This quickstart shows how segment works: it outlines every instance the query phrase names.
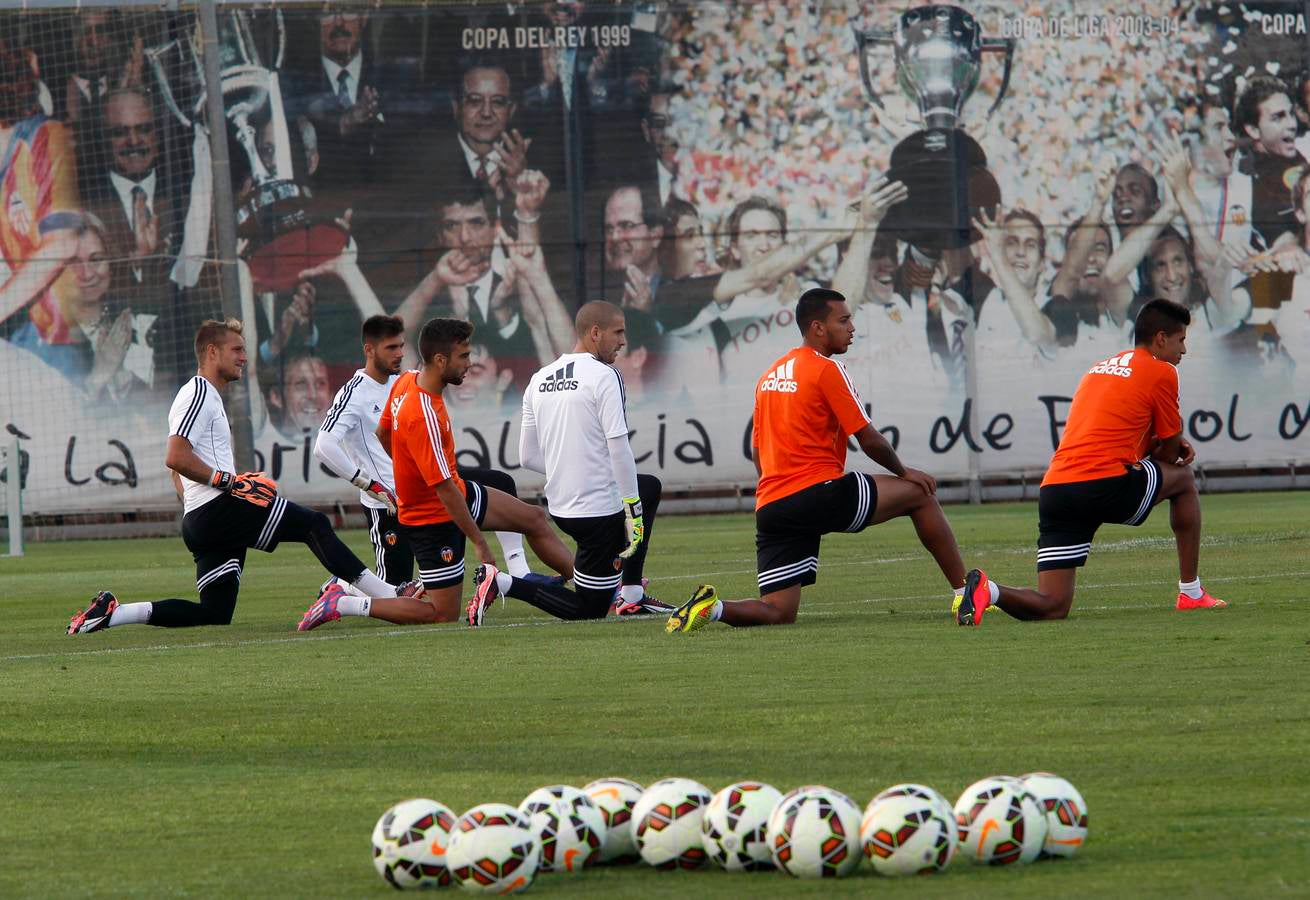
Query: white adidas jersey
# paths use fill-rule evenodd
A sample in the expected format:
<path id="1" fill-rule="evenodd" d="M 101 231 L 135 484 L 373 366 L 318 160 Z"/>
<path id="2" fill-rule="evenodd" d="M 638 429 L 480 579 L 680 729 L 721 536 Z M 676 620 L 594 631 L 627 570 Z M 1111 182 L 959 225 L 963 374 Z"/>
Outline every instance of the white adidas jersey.
<path id="1" fill-rule="evenodd" d="M 202 461 L 213 469 L 235 473 L 230 427 L 222 400 L 217 389 L 202 376 L 196 375 L 179 389 L 170 409 L 169 418 L 169 434 L 185 438 Z M 184 498 L 184 509 L 187 513 L 211 501 L 222 493 L 208 484 L 196 482 L 183 476 Z"/>
<path id="2" fill-rule="evenodd" d="M 567 353 L 534 374 L 523 396 L 522 426 L 534 426 L 545 461 L 546 479 L 545 491 L 551 515 L 567 518 L 607 516 L 622 510 L 622 501 L 613 474 L 607 439 L 628 435 L 623 380 L 617 369 L 596 359 L 589 353 Z"/>
<path id="3" fill-rule="evenodd" d="M 364 475 L 394 489 L 393 460 L 385 452 L 376 436 L 376 431 L 392 385 L 398 376 L 392 374 L 385 383 L 379 383 L 363 369 L 359 369 L 338 392 L 319 430 L 329 432 L 340 438 L 347 453 Z M 367 507 L 384 510 L 385 504 L 360 490 L 360 502 Z"/>

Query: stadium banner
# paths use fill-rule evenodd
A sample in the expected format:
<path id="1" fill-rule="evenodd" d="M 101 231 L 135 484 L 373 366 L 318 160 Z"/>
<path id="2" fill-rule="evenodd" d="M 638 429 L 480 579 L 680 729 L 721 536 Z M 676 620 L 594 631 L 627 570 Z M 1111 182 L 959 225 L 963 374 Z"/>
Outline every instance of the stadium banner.
<path id="1" fill-rule="evenodd" d="M 628 343 L 619 358 L 637 462 L 673 488 L 749 486 L 753 386 L 799 338 L 793 307 L 807 286 L 835 286 L 853 306 L 857 339 L 842 360 L 872 417 L 908 463 L 943 477 L 1037 476 L 1047 465 L 1082 374 L 1123 368 L 1137 308 L 1155 296 L 1182 302 L 1193 316 L 1180 376 L 1184 428 L 1206 468 L 1283 466 L 1310 453 L 1310 181 L 1310 86 L 1303 2 L 872 2 L 640 3 L 217 5 L 212 43 L 199 33 L 195 8 L 0 9 L 0 422 L 22 445 L 26 512 L 61 516 L 170 506 L 174 489 L 163 463 L 168 405 L 195 368 L 191 340 L 200 322 L 240 307 L 250 363 L 229 397 L 229 418 L 250 420 L 256 462 L 300 502 L 350 501 L 356 492 L 313 457 L 314 437 L 338 390 L 363 362 L 359 324 L 373 313 L 400 314 L 411 331 L 436 314 L 474 321 L 473 369 L 446 393 L 463 463 L 506 469 L 529 491 L 542 479 L 518 466 L 518 407 L 531 373 L 572 349 L 571 318 L 579 303 L 602 298 L 624 307 Z M 243 296 L 222 302 L 215 237 L 220 193 L 232 199 Z M 224 130 L 232 179 L 217 184 L 209 131 Z M 221 92 L 226 122 L 207 121 L 207 92 Z M 219 83 L 205 83 L 204 47 L 219 53 Z M 905 184 L 908 200 L 885 204 L 887 181 Z"/>

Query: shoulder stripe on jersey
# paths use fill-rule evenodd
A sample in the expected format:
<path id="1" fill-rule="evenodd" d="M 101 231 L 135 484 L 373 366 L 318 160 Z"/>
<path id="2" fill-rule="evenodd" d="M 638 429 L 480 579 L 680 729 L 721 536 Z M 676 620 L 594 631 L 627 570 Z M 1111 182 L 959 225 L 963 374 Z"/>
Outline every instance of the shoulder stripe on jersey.
<path id="1" fill-rule="evenodd" d="M 619 385 L 621 398 L 622 410 L 625 428 L 631 431 L 626 418 L 626 391 L 624 382 L 621 374 L 615 366 L 607 364 L 616 377 Z"/>
<path id="2" fill-rule="evenodd" d="M 321 425 L 320 431 L 332 431 L 348 404 L 354 388 L 362 382 L 363 375 L 356 374 L 339 392 L 335 401 Z"/>
<path id="3" fill-rule="evenodd" d="M 421 405 L 427 429 L 428 436 L 431 443 L 438 466 L 443 478 L 448 479 L 452 477 L 451 473 L 443 452 L 439 419 L 429 397 L 425 392 L 420 394 Z"/>
<path id="4" fill-rule="evenodd" d="M 195 392 L 187 411 L 179 424 L 176 434 L 189 440 L 190 432 L 193 427 L 206 398 L 207 392 L 207 381 L 201 376 L 197 375 L 192 379 L 195 386 Z"/>
<path id="5" fill-rule="evenodd" d="M 829 358 L 829 362 L 835 365 L 841 375 L 852 398 L 860 409 L 865 418 L 866 422 L 870 422 L 868 415 L 863 412 L 863 404 L 855 387 L 844 367 L 840 362 Z"/>

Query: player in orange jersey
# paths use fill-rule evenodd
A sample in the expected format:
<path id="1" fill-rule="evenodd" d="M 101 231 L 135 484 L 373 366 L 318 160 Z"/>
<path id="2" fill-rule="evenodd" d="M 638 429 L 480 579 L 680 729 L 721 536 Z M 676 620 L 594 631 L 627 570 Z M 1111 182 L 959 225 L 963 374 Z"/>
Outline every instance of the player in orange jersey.
<path id="1" fill-rule="evenodd" d="M 551 528 L 542 509 L 458 475 L 452 426 L 441 393 L 448 384 L 460 384 L 471 364 L 470 347 L 473 325 L 461 319 L 435 318 L 424 324 L 417 342 L 424 367 L 404 373 L 393 383 L 377 432 L 382 448 L 392 457 L 399 522 L 415 556 L 424 590 L 419 596 L 376 599 L 350 597 L 335 583 L 327 585 L 319 600 L 307 610 L 299 630 L 307 630 L 345 615 L 362 615 L 402 624 L 455 621 L 460 616 L 466 540 L 473 544 L 481 563 L 496 562 L 481 529 L 521 532 L 540 559 L 567 579 L 573 575 L 573 556 Z"/>
<path id="2" fill-rule="evenodd" d="M 719 601 L 713 586 L 704 584 L 668 619 L 667 632 L 690 632 L 716 619 L 735 626 L 794 623 L 803 586 L 816 582 L 821 535 L 834 532 L 855 532 L 896 517 L 909 516 L 923 545 L 932 555 L 957 594 L 965 585 L 965 567 L 949 524 L 936 498 L 936 483 L 931 475 L 904 466 L 893 448 L 870 421 L 842 364 L 831 357 L 845 353 L 853 341 L 855 328 L 845 296 L 833 290 L 818 288 L 805 291 L 796 306 L 796 318 L 804 343 L 776 361 L 756 383 L 751 453 L 759 476 L 756 500 L 758 581 L 761 599 Z M 894 476 L 845 473 L 847 437 L 854 436 L 865 454 Z"/>
<path id="3" fill-rule="evenodd" d="M 1072 603 L 1077 569 L 1086 563 L 1096 529 L 1105 522 L 1141 526 L 1157 502 L 1170 500 L 1170 524 L 1176 539 L 1180 576 L 1176 609 L 1221 608 L 1228 605 L 1202 589 L 1198 573 L 1201 520 L 1199 497 L 1191 465 L 1196 451 L 1182 436 L 1177 367 L 1186 352 L 1185 341 L 1191 315 L 1183 305 L 1157 298 L 1144 305 L 1135 322 L 1135 348 L 1096 363 L 1079 383 L 1069 412 L 1066 428 L 1039 491 L 1038 589 L 1011 588 L 990 582 L 980 569 L 969 572 L 965 593 L 954 608 L 958 624 L 977 626 L 991 604 L 1020 620 L 1067 618 Z"/>

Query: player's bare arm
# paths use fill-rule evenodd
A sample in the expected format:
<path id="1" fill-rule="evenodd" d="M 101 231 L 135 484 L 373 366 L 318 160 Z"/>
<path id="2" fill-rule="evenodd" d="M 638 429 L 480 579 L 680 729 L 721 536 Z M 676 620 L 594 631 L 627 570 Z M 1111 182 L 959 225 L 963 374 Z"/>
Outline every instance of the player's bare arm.
<path id="1" fill-rule="evenodd" d="M 172 435 L 168 437 L 165 465 L 177 475 L 201 484 L 209 484 L 215 471 L 197 455 L 190 441 L 178 435 Z"/>
<path id="2" fill-rule="evenodd" d="M 480 562 L 494 564 L 495 559 L 484 536 L 474 520 L 468 507 L 466 498 L 462 495 L 452 479 L 446 479 L 435 486 L 436 493 L 452 519 L 477 550 Z"/>

